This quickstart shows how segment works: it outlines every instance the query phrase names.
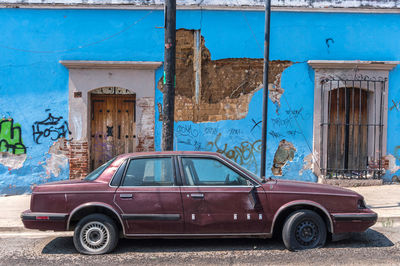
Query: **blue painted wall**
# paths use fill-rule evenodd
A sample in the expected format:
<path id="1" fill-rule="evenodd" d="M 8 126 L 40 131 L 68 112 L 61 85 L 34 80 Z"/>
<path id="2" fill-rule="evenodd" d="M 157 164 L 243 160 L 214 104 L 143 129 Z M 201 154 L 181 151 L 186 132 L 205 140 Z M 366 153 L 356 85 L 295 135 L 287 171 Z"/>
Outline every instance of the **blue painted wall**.
<path id="1" fill-rule="evenodd" d="M 49 149 L 55 140 L 42 137 L 39 144 L 35 143 L 32 127 L 35 122 L 45 120 L 50 113 L 55 117 L 62 117 L 60 121 L 68 121 L 68 72 L 58 60 L 112 60 L 163 61 L 163 29 L 157 28 L 163 25 L 163 11 L 105 10 L 48 10 L 26 9 L 0 9 L 0 118 L 11 119 L 20 125 L 27 158 L 22 168 L 12 170 L 0 164 L 0 194 L 15 194 L 29 192 L 31 185 L 56 180 L 68 179 L 68 166 L 63 167 L 57 177 L 46 172 L 45 163 Z M 282 178 L 312 181 L 317 180 L 308 169 L 299 177 L 304 157 L 311 153 L 314 76 L 313 70 L 307 65 L 306 60 L 400 60 L 400 15 L 394 14 L 311 13 L 273 12 L 271 20 L 271 60 L 289 60 L 295 63 L 282 73 L 282 86 L 285 90 L 279 110 L 271 103 L 269 107 L 267 169 L 271 167 L 273 156 L 280 140 L 284 138 L 293 143 L 297 151 L 294 160 L 285 166 Z M 263 58 L 264 12 L 248 11 L 178 11 L 177 28 L 200 29 L 213 59 L 232 58 Z M 259 141 L 261 134 L 261 128 L 253 125 L 261 120 L 261 90 L 252 97 L 247 116 L 242 120 L 207 123 L 176 122 L 176 144 L 179 149 L 221 150 L 236 152 L 244 166 L 257 173 L 259 166 Z M 389 112 L 388 141 L 387 152 L 398 156 L 397 146 L 399 137 L 400 115 L 395 107 Z M 400 101 L 400 71 L 397 67 L 390 73 L 389 88 L 389 103 Z M 155 147 L 160 148 L 161 123 L 156 121 Z M 156 102 L 162 102 L 162 92 L 155 90 Z M 160 68 L 156 73 L 156 81 L 163 75 Z M 328 47 L 326 43 L 327 37 L 334 40 Z M 156 108 L 156 120 L 159 114 Z"/>

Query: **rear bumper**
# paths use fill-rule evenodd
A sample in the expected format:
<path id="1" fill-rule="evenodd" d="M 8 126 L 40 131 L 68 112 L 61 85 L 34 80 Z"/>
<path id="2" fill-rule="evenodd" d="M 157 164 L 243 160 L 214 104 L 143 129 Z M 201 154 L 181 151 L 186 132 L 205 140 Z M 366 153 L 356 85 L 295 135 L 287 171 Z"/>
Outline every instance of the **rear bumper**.
<path id="1" fill-rule="evenodd" d="M 366 230 L 377 222 L 378 216 L 376 213 L 368 209 L 366 212 L 360 213 L 342 213 L 332 214 L 333 221 L 334 223 L 334 227 L 335 233 L 361 232 Z"/>
<path id="2" fill-rule="evenodd" d="M 21 215 L 21 219 L 26 229 L 30 229 L 45 230 L 62 231 L 66 231 L 66 225 L 68 217 L 68 214 L 64 213 L 46 213 L 32 212 L 29 210 L 25 210 Z"/>

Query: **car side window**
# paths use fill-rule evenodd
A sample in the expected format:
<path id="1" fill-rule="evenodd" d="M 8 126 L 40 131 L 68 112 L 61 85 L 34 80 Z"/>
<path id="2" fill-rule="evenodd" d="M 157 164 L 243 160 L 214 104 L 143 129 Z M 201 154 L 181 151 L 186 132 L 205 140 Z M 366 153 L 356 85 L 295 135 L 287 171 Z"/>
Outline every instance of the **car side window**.
<path id="1" fill-rule="evenodd" d="M 186 185 L 193 186 L 238 186 L 249 185 L 252 184 L 239 174 L 219 161 L 214 159 L 208 158 L 193 158 L 183 157 L 182 162 Z"/>
<path id="2" fill-rule="evenodd" d="M 123 181 L 122 186 L 175 186 L 173 170 L 172 158 L 168 157 L 166 158 L 146 158 L 132 159 L 129 164 Z"/>

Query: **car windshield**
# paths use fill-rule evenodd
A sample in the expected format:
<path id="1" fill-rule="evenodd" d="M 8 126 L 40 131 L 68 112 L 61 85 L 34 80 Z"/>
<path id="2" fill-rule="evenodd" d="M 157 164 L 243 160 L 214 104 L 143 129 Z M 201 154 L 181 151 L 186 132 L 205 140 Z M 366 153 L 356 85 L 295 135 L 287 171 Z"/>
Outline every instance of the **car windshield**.
<path id="1" fill-rule="evenodd" d="M 116 157 L 114 157 L 114 158 L 108 161 L 93 171 L 88 175 L 83 179 L 87 181 L 92 181 L 98 178 L 103 171 L 114 161 Z"/>

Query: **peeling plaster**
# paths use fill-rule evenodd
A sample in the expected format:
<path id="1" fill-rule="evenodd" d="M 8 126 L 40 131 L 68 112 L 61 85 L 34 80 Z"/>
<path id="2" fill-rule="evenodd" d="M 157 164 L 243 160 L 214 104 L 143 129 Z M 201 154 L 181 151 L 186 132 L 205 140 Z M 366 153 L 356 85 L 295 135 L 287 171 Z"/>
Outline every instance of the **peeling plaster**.
<path id="1" fill-rule="evenodd" d="M 82 120 L 81 116 L 76 116 L 72 117 L 73 124 L 75 129 L 79 129 L 82 128 Z M 80 130 L 75 130 L 76 133 L 75 140 L 79 140 L 78 141 L 82 140 L 82 131 Z"/>
<path id="2" fill-rule="evenodd" d="M 295 155 L 296 149 L 292 143 L 284 139 L 280 141 L 280 142 L 274 157 L 273 164 L 272 168 L 271 169 L 272 173 L 276 176 L 282 176 L 282 169 L 286 164 L 289 161 L 293 161 L 293 159 Z"/>
<path id="3" fill-rule="evenodd" d="M 396 165 L 396 158 L 391 154 L 389 154 L 385 156 L 385 161 L 386 159 L 389 163 L 388 169 L 386 170 L 389 170 L 392 174 L 398 171 L 399 169 L 400 171 L 400 166 Z"/>
<path id="4" fill-rule="evenodd" d="M 51 173 L 56 177 L 58 177 L 61 171 L 61 168 L 66 167 L 68 164 L 68 158 L 66 154 L 68 152 L 62 149 L 64 139 L 61 138 L 50 147 L 49 150 L 50 157 L 46 159 L 46 161 L 45 165 L 43 165 L 46 170 L 47 174 L 50 175 Z"/>
<path id="5" fill-rule="evenodd" d="M 314 160 L 313 158 L 313 154 L 311 153 L 304 157 L 303 162 L 304 162 L 303 167 L 299 172 L 299 175 L 302 175 L 304 171 L 309 170 L 313 170 L 313 164 Z"/>
<path id="6" fill-rule="evenodd" d="M 9 168 L 10 169 L 18 169 L 22 167 L 27 157 L 27 155 L 25 154 L 20 154 L 16 155 L 6 152 L 0 152 L 0 164 L 1 164 Z"/>
<path id="7" fill-rule="evenodd" d="M 268 95 L 271 100 L 275 105 L 276 103 L 278 110 L 281 106 L 281 100 L 282 94 L 286 91 L 280 87 L 280 78 L 279 80 L 279 86 L 278 86 L 274 83 L 269 83 L 268 86 Z"/>

